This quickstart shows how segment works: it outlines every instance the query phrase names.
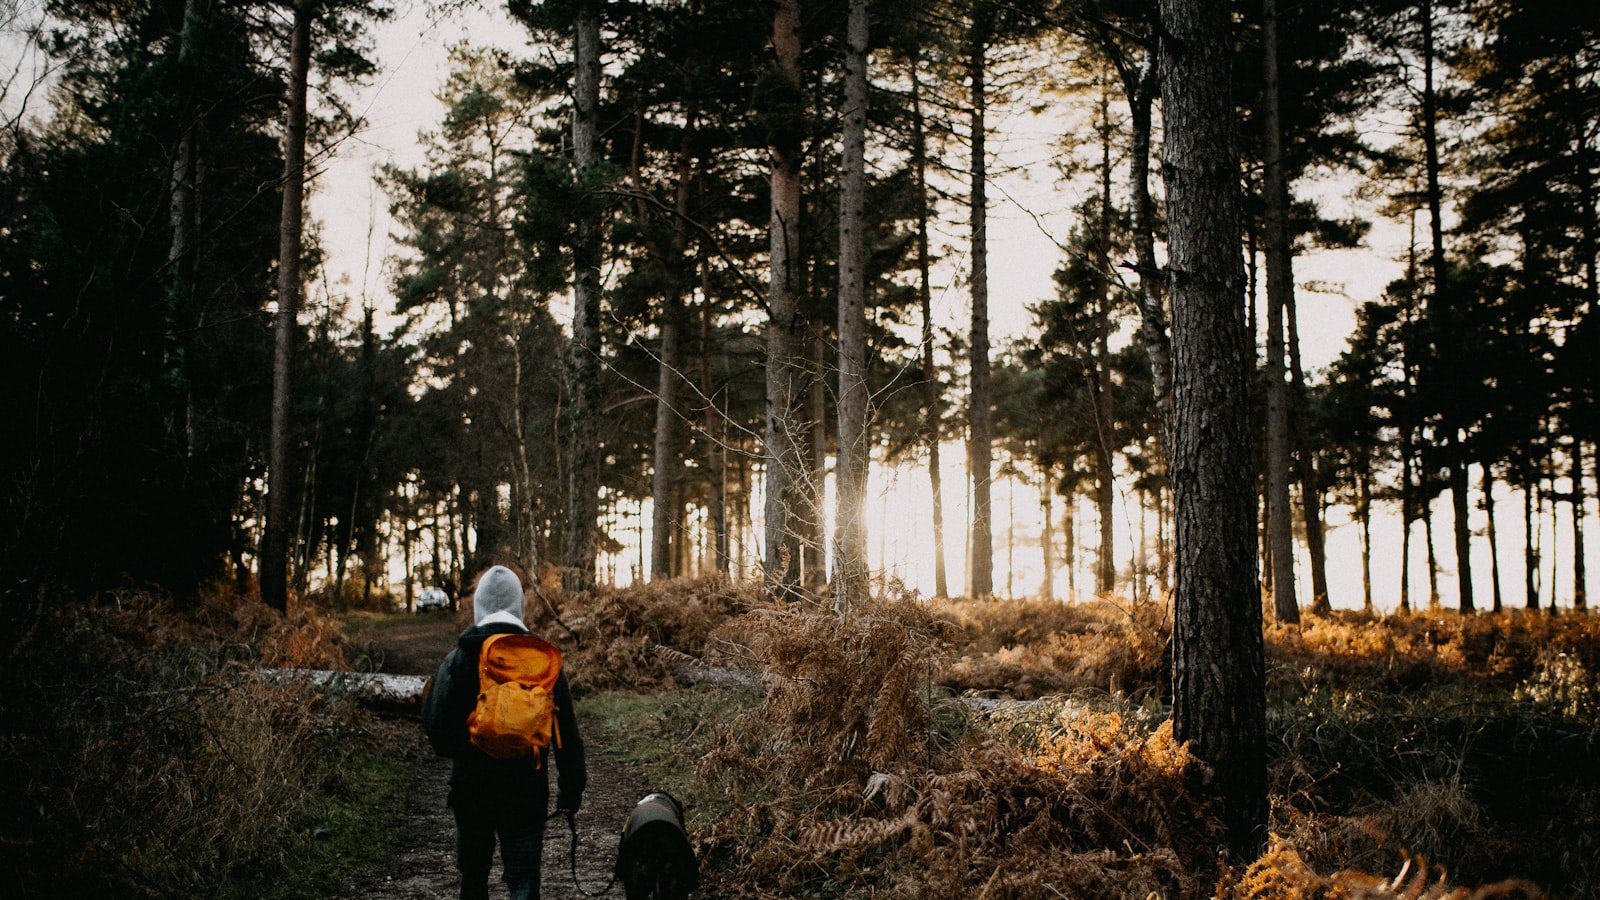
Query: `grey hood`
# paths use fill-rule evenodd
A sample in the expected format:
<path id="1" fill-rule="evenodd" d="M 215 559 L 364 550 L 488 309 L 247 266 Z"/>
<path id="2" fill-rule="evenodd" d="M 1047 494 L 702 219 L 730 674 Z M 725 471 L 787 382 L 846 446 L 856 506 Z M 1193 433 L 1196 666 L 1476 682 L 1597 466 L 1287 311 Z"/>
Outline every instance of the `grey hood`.
<path id="1" fill-rule="evenodd" d="M 475 626 L 498 621 L 523 627 L 523 588 L 517 574 L 502 566 L 493 566 L 480 577 L 473 597 Z"/>

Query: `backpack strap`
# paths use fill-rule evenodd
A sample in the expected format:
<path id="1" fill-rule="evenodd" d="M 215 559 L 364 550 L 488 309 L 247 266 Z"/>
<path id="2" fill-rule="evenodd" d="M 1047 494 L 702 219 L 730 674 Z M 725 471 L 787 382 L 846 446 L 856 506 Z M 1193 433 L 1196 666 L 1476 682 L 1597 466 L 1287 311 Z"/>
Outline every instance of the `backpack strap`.
<path id="1" fill-rule="evenodd" d="M 489 688 L 488 663 L 492 646 L 502 638 L 510 636 L 506 633 L 497 633 L 487 637 L 481 646 L 478 661 L 479 694 Z"/>

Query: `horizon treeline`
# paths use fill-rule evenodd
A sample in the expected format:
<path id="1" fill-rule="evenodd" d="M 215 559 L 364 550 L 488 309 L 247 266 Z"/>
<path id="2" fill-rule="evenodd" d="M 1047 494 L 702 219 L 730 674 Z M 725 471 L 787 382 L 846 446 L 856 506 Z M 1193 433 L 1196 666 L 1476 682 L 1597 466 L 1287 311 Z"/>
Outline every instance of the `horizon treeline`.
<path id="1" fill-rule="evenodd" d="M 4 360 L 4 591 L 37 599 L 152 586 L 184 601 L 219 583 L 283 606 L 289 593 L 409 605 L 426 584 L 457 592 L 489 560 L 560 575 L 567 586 L 714 572 L 765 577 L 779 592 L 830 586 L 843 603 L 867 593 L 875 519 L 864 508 L 869 467 L 901 467 L 929 480 L 938 595 L 1007 594 L 989 488 L 999 478 L 1029 481 L 1041 495 L 1046 595 L 1057 567 L 1093 560 L 1084 594 L 1168 592 L 1177 563 L 1171 453 L 1176 400 L 1169 191 L 1161 13 L 1155 0 L 509 2 L 525 50 L 455 45 L 420 164 L 376 171 L 396 223 L 387 297 L 356 295 L 327 277 L 319 225 L 303 213 L 320 162 L 360 131 L 346 88 L 376 75 L 374 30 L 392 11 L 351 0 L 49 4 L 30 38 L 50 62 L 49 91 L 0 131 L 0 355 Z M 1599 436 L 1600 12 L 1507 0 L 1276 3 L 1237 6 L 1226 51 L 1241 212 L 1242 318 L 1255 349 L 1247 401 L 1262 593 L 1279 620 L 1330 606 L 1326 549 L 1327 510 L 1345 506 L 1359 528 L 1364 592 L 1339 604 L 1500 610 L 1513 582 L 1529 608 L 1586 605 L 1585 537 Z M 992 145 L 1020 114 L 1066 124 L 1050 174 L 1082 198 L 1063 234 L 1053 296 L 1031 307 L 1027 337 L 1005 347 L 990 342 L 988 278 L 987 219 L 1003 164 Z M 1339 184 L 1411 235 L 1403 275 L 1359 309 L 1346 349 L 1323 371 L 1302 363 L 1296 256 L 1363 245 L 1373 224 L 1319 198 Z M 1427 597 L 1372 579 L 1372 519 L 1400 518 L 1404 573 L 1425 572 Z M 1491 573 L 1441 597 L 1439 570 L 1469 571 L 1487 546 Z M 958 297 L 969 314 L 954 332 L 934 321 L 934 297 Z M 965 444 L 966 485 L 940 484 L 948 445 Z M 1142 526 L 1132 553 L 1111 526 L 1128 502 Z M 1565 508 L 1567 558 L 1550 568 L 1557 507 Z M 943 502 L 964 490 L 969 521 L 945 521 Z M 1511 515 L 1523 545 L 1502 547 L 1495 517 Z M 1295 558 L 1304 547 L 1308 590 L 1296 593 Z M 964 557 L 965 585 L 946 577 L 948 557 Z"/>

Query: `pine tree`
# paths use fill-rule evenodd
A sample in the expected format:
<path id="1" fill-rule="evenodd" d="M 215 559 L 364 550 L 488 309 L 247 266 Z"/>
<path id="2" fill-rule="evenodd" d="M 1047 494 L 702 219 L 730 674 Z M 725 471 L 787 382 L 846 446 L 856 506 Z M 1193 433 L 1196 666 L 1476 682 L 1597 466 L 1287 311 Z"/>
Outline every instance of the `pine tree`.
<path id="1" fill-rule="evenodd" d="M 1254 523 L 1247 397 L 1249 354 L 1243 318 L 1243 275 L 1240 264 L 1241 201 L 1238 193 L 1229 68 L 1232 42 L 1229 5 L 1213 0 L 1161 0 L 1161 19 L 1167 29 L 1160 60 L 1166 130 L 1164 149 L 1171 270 L 1174 423 L 1172 476 L 1176 507 L 1177 579 L 1172 645 L 1174 731 L 1215 772 L 1208 788 L 1218 799 L 1230 846 L 1240 858 L 1252 858 L 1265 839 L 1266 803 L 1264 662 L 1254 555 Z"/>

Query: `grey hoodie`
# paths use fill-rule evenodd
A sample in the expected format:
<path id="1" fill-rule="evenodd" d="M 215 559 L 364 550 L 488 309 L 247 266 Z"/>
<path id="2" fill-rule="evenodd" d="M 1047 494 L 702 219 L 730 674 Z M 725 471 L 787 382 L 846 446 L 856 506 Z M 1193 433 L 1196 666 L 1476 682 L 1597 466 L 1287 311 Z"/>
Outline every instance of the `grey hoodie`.
<path id="1" fill-rule="evenodd" d="M 475 625 L 481 626 L 493 622 L 502 622 L 519 626 L 523 626 L 523 609 L 524 593 L 519 577 L 506 567 L 496 565 L 480 576 L 473 598 Z"/>

